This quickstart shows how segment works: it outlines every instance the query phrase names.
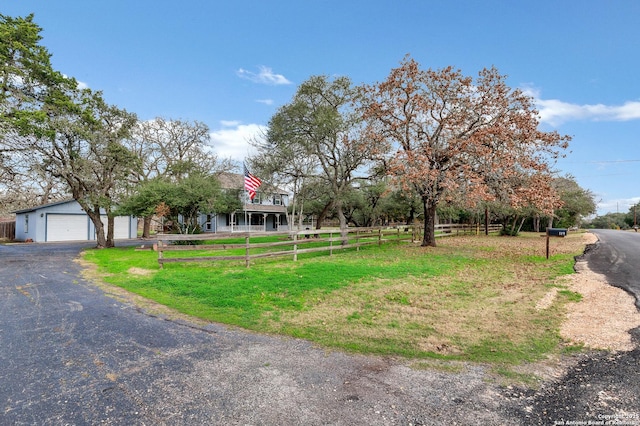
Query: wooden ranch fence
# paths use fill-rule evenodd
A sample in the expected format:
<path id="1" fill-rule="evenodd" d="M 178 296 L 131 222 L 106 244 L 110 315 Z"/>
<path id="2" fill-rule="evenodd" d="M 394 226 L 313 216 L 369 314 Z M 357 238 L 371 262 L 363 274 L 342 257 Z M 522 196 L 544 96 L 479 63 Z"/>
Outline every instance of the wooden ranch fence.
<path id="1" fill-rule="evenodd" d="M 442 237 L 458 235 L 479 235 L 485 233 L 485 229 L 484 224 L 477 224 L 473 225 L 465 224 L 444 224 L 442 225 L 436 225 L 435 228 L 436 237 Z M 502 229 L 502 225 L 498 224 L 490 224 L 488 227 L 488 232 L 491 233 L 498 232 Z"/>
<path id="2" fill-rule="evenodd" d="M 225 234 L 198 234 L 194 235 L 174 234 L 157 234 L 157 242 L 158 262 L 161 269 L 165 263 L 180 262 L 225 261 L 243 261 L 248 268 L 252 259 L 281 256 L 291 256 L 295 262 L 300 254 L 328 251 L 331 256 L 334 250 L 353 248 L 357 250 L 363 246 L 393 241 L 414 241 L 421 238 L 421 228 L 411 226 L 404 226 L 395 228 L 349 228 L 344 236 L 339 229 L 323 230 L 307 230 L 295 232 L 260 232 Z M 481 228 L 465 225 L 439 225 L 436 234 L 440 237 L 452 235 L 479 233 Z M 273 242 L 250 242 L 260 237 L 280 237 L 284 240 Z M 244 239 L 243 243 L 229 243 L 230 238 L 236 241 Z M 178 252 L 181 254 L 165 256 L 167 252 Z"/>

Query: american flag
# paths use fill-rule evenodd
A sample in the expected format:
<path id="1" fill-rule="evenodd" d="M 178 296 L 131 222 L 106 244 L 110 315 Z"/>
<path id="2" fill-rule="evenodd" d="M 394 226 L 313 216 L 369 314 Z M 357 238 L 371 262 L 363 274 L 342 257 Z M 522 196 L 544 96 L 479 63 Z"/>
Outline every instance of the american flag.
<path id="1" fill-rule="evenodd" d="M 251 200 L 253 200 L 256 195 L 256 190 L 260 187 L 261 183 L 262 183 L 260 179 L 250 173 L 245 164 L 244 165 L 244 187 L 248 192 Z"/>

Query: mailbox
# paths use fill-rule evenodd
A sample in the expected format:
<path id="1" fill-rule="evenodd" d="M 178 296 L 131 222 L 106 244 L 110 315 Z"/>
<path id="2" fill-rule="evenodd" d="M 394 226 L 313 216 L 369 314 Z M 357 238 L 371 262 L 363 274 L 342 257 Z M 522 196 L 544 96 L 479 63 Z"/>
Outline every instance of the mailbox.
<path id="1" fill-rule="evenodd" d="M 547 235 L 550 236 L 561 237 L 565 237 L 567 234 L 568 230 L 565 228 L 547 228 Z"/>

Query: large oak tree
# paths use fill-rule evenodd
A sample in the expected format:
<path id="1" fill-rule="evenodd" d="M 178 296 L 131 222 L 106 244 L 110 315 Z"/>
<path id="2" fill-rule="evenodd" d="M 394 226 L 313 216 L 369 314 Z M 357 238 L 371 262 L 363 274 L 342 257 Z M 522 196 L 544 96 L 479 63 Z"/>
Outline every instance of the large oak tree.
<path id="1" fill-rule="evenodd" d="M 257 146 L 259 153 L 251 162 L 262 170 L 274 173 L 286 173 L 299 182 L 320 181 L 329 196 L 329 207 L 334 209 L 339 219 L 341 229 L 347 229 L 347 219 L 344 213 L 345 198 L 353 183 L 359 178 L 359 174 L 381 150 L 376 143 L 363 139 L 360 130 L 362 120 L 353 106 L 357 100 L 358 92 L 347 77 L 339 77 L 332 80 L 324 76 L 313 76 L 300 86 L 291 102 L 285 105 L 271 118 L 265 140 Z"/>
<path id="2" fill-rule="evenodd" d="M 535 180 L 550 174 L 550 164 L 567 145 L 569 138 L 554 132 L 543 132 L 538 129 L 538 116 L 531 99 L 521 91 L 511 89 L 495 68 L 483 69 L 475 80 L 450 67 L 437 70 L 423 70 L 415 60 L 406 57 L 398 68 L 393 69 L 385 81 L 378 84 L 363 86 L 363 115 L 369 124 L 367 137 L 375 144 L 389 143 L 395 151 L 389 161 L 389 170 L 405 189 L 415 191 L 421 198 L 425 216 L 423 246 L 435 246 L 435 219 L 437 205 L 448 198 L 463 198 L 471 202 L 495 199 L 498 193 L 511 193 L 510 199 L 515 205 L 522 200 L 546 206 L 550 197 L 554 198 L 549 186 L 540 187 L 526 186 L 526 194 L 517 195 L 524 187 L 508 188 L 511 181 L 523 182 L 519 177 L 528 176 Z"/>
<path id="3" fill-rule="evenodd" d="M 137 120 L 136 115 L 105 102 L 100 92 L 95 92 L 87 88 L 67 93 L 67 98 L 52 110 L 51 118 L 46 123 L 49 135 L 31 140 L 26 146 L 41 159 L 45 171 L 66 184 L 71 194 L 91 219 L 95 227 L 98 248 L 114 246 L 114 225 L 115 209 L 120 199 L 124 194 L 126 180 L 139 161 L 124 144 Z M 103 221 L 103 213 L 107 219 L 106 230 Z"/>

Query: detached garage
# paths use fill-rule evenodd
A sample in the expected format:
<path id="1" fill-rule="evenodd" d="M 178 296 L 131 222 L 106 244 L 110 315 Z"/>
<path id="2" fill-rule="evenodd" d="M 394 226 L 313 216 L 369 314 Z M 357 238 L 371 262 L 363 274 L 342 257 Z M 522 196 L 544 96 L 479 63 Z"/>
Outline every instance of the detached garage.
<path id="1" fill-rule="evenodd" d="M 16 240 L 21 241 L 47 242 L 60 241 L 91 241 L 96 239 L 95 227 L 89 217 L 75 200 L 71 200 L 43 205 L 38 207 L 16 211 Z M 119 216 L 114 219 L 114 239 L 127 239 L 137 237 L 137 218 L 128 216 Z M 106 215 L 102 217 L 105 228 L 107 224 Z"/>

